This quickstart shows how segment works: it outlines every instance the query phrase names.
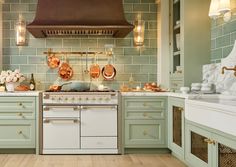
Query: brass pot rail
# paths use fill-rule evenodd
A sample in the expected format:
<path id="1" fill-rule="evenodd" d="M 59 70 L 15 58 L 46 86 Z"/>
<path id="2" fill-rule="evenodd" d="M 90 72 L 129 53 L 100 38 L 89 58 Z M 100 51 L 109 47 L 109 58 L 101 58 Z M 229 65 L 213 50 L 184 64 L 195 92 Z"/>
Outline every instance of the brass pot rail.
<path id="1" fill-rule="evenodd" d="M 81 55 L 79 56 L 88 55 L 94 55 L 92 56 L 99 54 L 111 56 L 109 55 L 104 52 L 98 52 L 90 51 L 76 52 L 53 52 L 52 49 L 48 49 L 48 51 L 46 52 L 42 52 L 45 54 L 50 55 L 52 54 L 60 56 L 69 55 Z"/>

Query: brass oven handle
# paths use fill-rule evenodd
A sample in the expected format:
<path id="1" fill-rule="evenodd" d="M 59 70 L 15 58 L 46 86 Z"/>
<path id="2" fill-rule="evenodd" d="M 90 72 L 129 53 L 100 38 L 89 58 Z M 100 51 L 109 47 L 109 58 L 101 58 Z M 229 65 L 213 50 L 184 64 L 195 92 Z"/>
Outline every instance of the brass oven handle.
<path id="1" fill-rule="evenodd" d="M 81 106 L 81 109 L 84 110 L 92 109 L 99 108 L 111 109 L 115 109 L 116 111 L 117 107 L 118 106 Z"/>
<path id="2" fill-rule="evenodd" d="M 68 109 L 73 107 L 63 106 L 44 106 L 43 109 L 43 111 L 50 111 L 51 108 L 68 108 Z M 74 109 L 72 110 L 76 111 L 80 109 L 80 107 L 76 106 L 72 108 Z"/>
<path id="3" fill-rule="evenodd" d="M 80 120 L 76 119 L 45 119 L 44 118 L 43 123 L 45 123 L 58 122 L 56 121 L 60 122 L 65 122 L 76 123 L 80 123 Z"/>

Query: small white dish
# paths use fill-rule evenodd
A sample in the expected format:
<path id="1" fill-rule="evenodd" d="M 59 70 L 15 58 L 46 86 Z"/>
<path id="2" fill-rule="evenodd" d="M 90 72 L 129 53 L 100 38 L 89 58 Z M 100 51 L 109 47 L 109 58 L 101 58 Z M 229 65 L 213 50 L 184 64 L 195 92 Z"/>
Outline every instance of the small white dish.
<path id="1" fill-rule="evenodd" d="M 190 90 L 190 88 L 188 87 L 181 87 L 180 90 L 183 94 L 188 94 Z"/>

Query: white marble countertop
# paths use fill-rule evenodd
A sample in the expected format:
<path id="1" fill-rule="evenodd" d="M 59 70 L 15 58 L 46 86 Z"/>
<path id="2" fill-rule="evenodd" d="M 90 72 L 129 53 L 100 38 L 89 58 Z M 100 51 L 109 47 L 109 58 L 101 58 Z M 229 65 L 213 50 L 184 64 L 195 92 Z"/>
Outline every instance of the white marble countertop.
<path id="1" fill-rule="evenodd" d="M 0 92 L 0 97 L 3 96 L 39 96 L 40 91 L 16 91 L 12 92 Z"/>
<path id="2" fill-rule="evenodd" d="M 121 95 L 124 96 L 166 96 L 173 97 L 184 98 L 184 99 L 189 97 L 189 94 L 176 93 L 170 92 L 121 92 Z"/>

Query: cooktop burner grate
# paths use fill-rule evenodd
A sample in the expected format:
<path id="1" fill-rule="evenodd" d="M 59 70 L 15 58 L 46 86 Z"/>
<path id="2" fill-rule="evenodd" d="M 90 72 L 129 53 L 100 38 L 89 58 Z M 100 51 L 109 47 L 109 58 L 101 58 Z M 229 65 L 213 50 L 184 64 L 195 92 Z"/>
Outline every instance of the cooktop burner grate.
<path id="1" fill-rule="evenodd" d="M 117 92 L 114 90 L 87 90 L 81 91 L 75 90 L 71 89 L 73 90 L 61 90 L 59 91 L 47 90 L 44 92 Z"/>

